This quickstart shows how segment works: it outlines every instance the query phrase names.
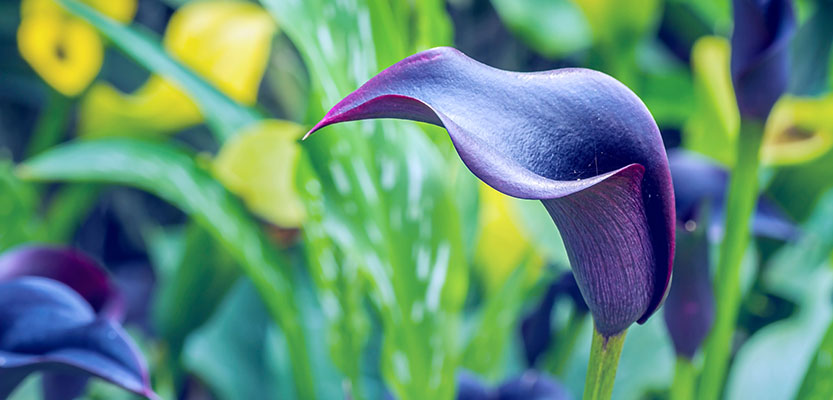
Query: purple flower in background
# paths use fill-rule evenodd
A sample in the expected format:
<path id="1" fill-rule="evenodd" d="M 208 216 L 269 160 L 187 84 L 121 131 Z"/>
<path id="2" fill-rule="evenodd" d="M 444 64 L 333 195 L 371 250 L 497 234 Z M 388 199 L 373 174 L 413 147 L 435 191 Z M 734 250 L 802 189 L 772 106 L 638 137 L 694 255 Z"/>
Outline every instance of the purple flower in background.
<path id="1" fill-rule="evenodd" d="M 526 359 L 529 366 L 535 366 L 540 356 L 544 354 L 550 346 L 552 339 L 552 312 L 556 302 L 559 297 L 565 296 L 570 298 L 575 308 L 574 312 L 586 315 L 588 308 L 582 297 L 576 281 L 571 272 L 565 272 L 550 285 L 547 291 L 533 311 L 523 318 L 521 325 L 521 335 Z"/>
<path id="2" fill-rule="evenodd" d="M 0 398 L 5 398 L 32 372 L 43 372 L 44 398 L 49 399 L 74 399 L 83 392 L 88 376 L 96 376 L 137 394 L 152 398 L 156 397 L 150 387 L 146 366 L 138 349 L 116 320 L 123 315 L 122 301 L 102 268 L 93 260 L 81 253 L 71 249 L 43 247 L 21 247 L 0 255 Z"/>
<path id="3" fill-rule="evenodd" d="M 456 400 L 566 400 L 572 398 L 564 387 L 548 375 L 532 370 L 528 370 L 519 376 L 505 381 L 496 388 L 490 389 L 475 375 L 466 371 L 458 372 Z"/>
<path id="4" fill-rule="evenodd" d="M 679 150 L 669 151 L 669 162 L 673 178 L 678 220 L 677 242 L 674 271 L 675 278 L 664 306 L 664 318 L 677 354 L 692 359 L 710 330 L 714 319 L 715 301 L 709 270 L 709 243 L 718 242 L 722 236 L 726 193 L 728 182 L 728 171 L 698 154 Z M 761 197 L 753 217 L 752 230 L 756 235 L 791 241 L 799 232 L 791 221 L 765 198 Z"/>
<path id="5" fill-rule="evenodd" d="M 84 298 L 97 314 L 119 320 L 123 318 L 125 310 L 123 298 L 101 265 L 82 252 L 70 248 L 41 246 L 21 246 L 0 255 L 0 281 L 13 279 L 24 276 L 38 276 L 58 281 L 68 286 Z"/>
<path id="6" fill-rule="evenodd" d="M 437 48 L 413 55 L 385 70 L 336 105 L 309 133 L 334 123 L 373 118 L 402 118 L 445 126 L 461 159 L 476 176 L 497 190 L 515 197 L 541 200 L 561 232 L 579 288 L 590 309 L 598 331 L 605 336 L 617 335 L 634 322 L 645 322 L 661 304 L 670 280 L 674 241 L 673 191 L 664 148 L 656 123 L 640 99 L 618 81 L 602 73 L 584 69 L 564 69 L 534 73 L 518 73 L 499 70 L 480 63 L 451 48 Z"/>
<path id="7" fill-rule="evenodd" d="M 684 150 L 675 149 L 668 152 L 668 159 L 674 183 L 676 213 L 679 224 L 698 224 L 705 223 L 708 238 L 712 243 L 722 240 L 724 226 L 726 193 L 728 189 L 729 171 L 702 155 Z M 755 210 L 751 229 L 756 235 L 781 240 L 793 240 L 799 233 L 795 225 L 768 197 L 760 196 Z M 708 207 L 708 219 L 701 215 L 705 207 Z"/>
<path id="8" fill-rule="evenodd" d="M 734 14 L 734 29 L 731 41 L 732 50 L 731 59 L 731 70 L 733 83 L 741 116 L 765 120 L 776 101 L 786 90 L 789 79 L 789 43 L 795 30 L 795 22 L 791 0 L 733 0 Z"/>

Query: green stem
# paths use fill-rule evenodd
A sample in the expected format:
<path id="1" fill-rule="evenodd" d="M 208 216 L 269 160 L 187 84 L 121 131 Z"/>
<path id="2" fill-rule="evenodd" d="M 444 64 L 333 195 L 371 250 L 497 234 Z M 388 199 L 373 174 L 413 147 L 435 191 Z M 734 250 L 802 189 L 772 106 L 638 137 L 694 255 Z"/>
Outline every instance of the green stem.
<path id="1" fill-rule="evenodd" d="M 580 335 L 581 330 L 587 317 L 587 313 L 574 311 L 565 325 L 557 334 L 554 339 L 546 361 L 546 369 L 551 372 L 554 376 L 562 376 Z"/>
<path id="2" fill-rule="evenodd" d="M 69 112 L 72 100 L 53 89 L 49 88 L 47 102 L 37 121 L 26 151 L 27 157 L 31 157 L 56 144 L 61 139 Z"/>
<path id="3" fill-rule="evenodd" d="M 583 398 L 585 400 L 607 400 L 611 399 L 616 373 L 620 356 L 626 335 L 626 330 L 614 336 L 606 337 L 600 334 L 594 327 L 594 330 Z"/>
<path id="4" fill-rule="evenodd" d="M 720 398 L 730 356 L 731 344 L 740 302 L 740 265 L 750 239 L 749 229 L 751 216 L 758 196 L 758 177 L 759 153 L 762 137 L 762 123 L 743 119 L 737 145 L 737 156 L 730 180 L 727 201 L 723 243 L 720 249 L 719 260 L 715 277 L 715 298 L 717 306 L 714 325 L 705 346 L 705 361 L 698 396 L 699 400 L 712 400 Z"/>
<path id="5" fill-rule="evenodd" d="M 683 356 L 678 356 L 675 367 L 675 373 L 670 395 L 670 400 L 692 400 L 694 397 L 695 382 L 696 372 L 694 366 L 690 360 Z"/>

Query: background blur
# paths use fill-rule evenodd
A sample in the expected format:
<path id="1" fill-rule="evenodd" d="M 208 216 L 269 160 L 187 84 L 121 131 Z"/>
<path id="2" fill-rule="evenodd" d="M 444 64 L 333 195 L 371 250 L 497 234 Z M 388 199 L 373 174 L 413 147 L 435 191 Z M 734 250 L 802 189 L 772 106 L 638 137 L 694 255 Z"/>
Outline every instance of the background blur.
<path id="1" fill-rule="evenodd" d="M 165 399 L 263 399 L 300 397 L 290 353 L 296 336 L 304 337 L 318 398 L 380 398 L 421 388 L 426 399 L 452 394 L 456 374 L 465 368 L 492 386 L 532 368 L 547 372 L 577 397 L 582 392 L 592 322 L 568 295 L 542 305 L 549 287 L 570 269 L 558 233 L 540 203 L 510 199 L 482 185 L 461 165 L 443 129 L 416 123 L 385 121 L 339 125 L 302 143 L 297 140 L 331 106 L 377 72 L 409 54 L 447 44 L 493 67 L 524 72 L 581 66 L 601 70 L 624 82 L 642 98 L 659 124 L 666 146 L 697 151 L 723 167 L 731 166 L 738 119 L 728 71 L 731 2 L 719 0 L 266 0 L 258 2 L 162 0 L 87 0 L 84 4 L 132 28 L 144 42 L 116 30 L 102 33 L 50 0 L 0 2 L 0 251 L 31 241 L 80 247 L 103 263 L 126 295 L 130 307 L 125 325 L 147 358 L 155 390 Z M 725 396 L 734 399 L 792 398 L 833 316 L 833 150 L 833 100 L 830 81 L 833 2 L 805 0 L 795 2 L 800 28 L 792 44 L 794 80 L 768 122 L 763 152 L 765 197 L 802 233 L 792 241 L 758 238 L 747 252 L 743 274 L 744 297 Z M 676 356 L 660 314 L 628 334 L 614 390 L 614 399 L 667 399 Z M 547 327 L 556 339 L 523 338 L 521 321 L 535 311 L 547 313 Z M 117 388 L 95 380 L 87 392 L 90 399 L 132 398 Z M 50 153 L 65 142 L 104 140 L 103 145 L 70 154 Z M 275 270 L 291 289 L 275 293 L 258 272 Z M 40 398 L 35 375 L 13 396 L 17 399 Z M 291 317 L 301 322 L 301 335 L 287 335 L 275 319 Z M 34 157 L 54 157 L 40 170 L 26 171 L 19 165 Z M 292 311 L 279 310 L 287 295 L 295 300 Z M 169 54 L 175 67 L 157 58 Z"/>

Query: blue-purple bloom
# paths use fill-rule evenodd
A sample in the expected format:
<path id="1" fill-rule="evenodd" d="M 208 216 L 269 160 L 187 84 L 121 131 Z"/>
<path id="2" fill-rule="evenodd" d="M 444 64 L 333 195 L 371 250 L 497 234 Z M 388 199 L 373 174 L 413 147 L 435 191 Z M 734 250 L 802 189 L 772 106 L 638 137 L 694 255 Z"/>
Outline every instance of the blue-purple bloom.
<path id="1" fill-rule="evenodd" d="M 789 44 L 795 30 L 795 21 L 791 0 L 733 0 L 734 16 L 734 29 L 731 41 L 732 50 L 731 59 L 731 72 L 738 105 L 741 116 L 754 118 L 764 122 L 777 99 L 786 91 L 789 80 Z"/>
<path id="2" fill-rule="evenodd" d="M 0 399 L 8 396 L 23 379 L 33 372 L 43 372 L 44 397 L 50 399 L 72 399 L 82 394 L 88 376 L 96 376 L 137 394 L 151 398 L 156 398 L 150 387 L 147 369 L 139 351 L 117 321 L 123 314 L 122 302 L 103 269 L 85 254 L 69 249 L 42 247 L 21 247 L 0 255 Z"/>
<path id="3" fill-rule="evenodd" d="M 582 297 L 578 285 L 570 271 L 564 273 L 550 285 L 539 303 L 522 321 L 520 330 L 527 363 L 530 367 L 535 366 L 539 357 L 545 353 L 550 346 L 552 338 L 552 311 L 558 298 L 565 296 L 571 299 L 577 313 L 586 315 L 588 308 Z"/>
<path id="4" fill-rule="evenodd" d="M 436 48 L 413 55 L 386 69 L 336 105 L 310 132 L 340 122 L 374 118 L 402 118 L 445 126 L 461 159 L 476 176 L 497 190 L 514 197 L 541 200 L 561 232 L 578 285 L 593 315 L 597 330 L 605 336 L 617 335 L 634 322 L 644 322 L 661 305 L 670 280 L 674 241 L 674 219 L 673 192 L 664 147 L 655 121 L 639 98 L 624 85 L 603 73 L 584 69 L 564 69 L 533 73 L 517 73 L 495 69 L 480 63 L 451 48 Z"/>
<path id="5" fill-rule="evenodd" d="M 567 400 L 571 398 L 567 390 L 562 385 L 546 374 L 533 370 L 528 370 L 522 374 L 505 381 L 495 388 L 489 388 L 473 374 L 466 371 L 458 372 L 457 381 L 457 389 L 456 400 Z"/>
<path id="6" fill-rule="evenodd" d="M 725 202 L 729 176 L 726 170 L 698 154 L 680 150 L 669 151 L 669 162 L 674 182 L 678 227 L 675 263 L 675 278 L 664 306 L 664 318 L 677 354 L 692 360 L 712 326 L 715 312 L 715 300 L 709 270 L 709 242 L 715 243 L 721 239 L 723 230 Z M 785 240 L 794 239 L 798 234 L 796 227 L 777 207 L 762 196 L 758 201 L 751 228 L 756 235 Z"/>

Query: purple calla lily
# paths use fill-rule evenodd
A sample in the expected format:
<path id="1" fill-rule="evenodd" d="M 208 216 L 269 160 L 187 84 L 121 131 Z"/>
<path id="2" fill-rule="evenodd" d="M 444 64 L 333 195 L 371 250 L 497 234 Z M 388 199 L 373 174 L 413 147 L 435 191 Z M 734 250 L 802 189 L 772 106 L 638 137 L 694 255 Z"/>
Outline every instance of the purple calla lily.
<path id="1" fill-rule="evenodd" d="M 711 329 L 715 312 L 715 300 L 709 272 L 709 242 L 718 242 L 722 236 L 725 202 L 729 176 L 728 171 L 698 154 L 675 149 L 668 154 L 674 184 L 678 221 L 678 228 L 675 264 L 675 278 L 664 306 L 664 318 L 677 354 L 692 359 Z M 776 206 L 761 196 L 754 214 L 751 229 L 754 234 L 775 239 L 788 240 L 794 239 L 798 234 L 797 228 Z M 702 215 L 702 208 L 708 206 L 709 216 Z"/>
<path id="2" fill-rule="evenodd" d="M 552 283 L 536 308 L 525 317 L 521 324 L 521 335 L 527 363 L 531 367 L 535 366 L 540 356 L 544 354 L 550 346 L 552 338 L 552 312 L 558 297 L 566 296 L 570 298 L 575 308 L 575 312 L 586 315 L 588 308 L 582 297 L 577 284 L 571 272 L 565 272 Z"/>
<path id="3" fill-rule="evenodd" d="M 733 0 L 734 14 L 734 29 L 731 41 L 732 50 L 731 59 L 731 70 L 738 106 L 742 116 L 765 120 L 776 101 L 786 90 L 789 79 L 789 43 L 795 31 L 795 22 L 791 0 Z"/>
<path id="4" fill-rule="evenodd" d="M 436 48 L 408 57 L 377 75 L 330 110 L 308 135 L 333 123 L 372 118 L 401 118 L 445 126 L 461 159 L 476 176 L 497 190 L 514 197 L 541 200 L 561 232 L 579 286 L 601 335 L 612 336 L 624 331 L 632 322 L 645 322 L 661 304 L 670 281 L 674 241 L 673 191 L 664 148 L 656 123 L 640 99 L 618 81 L 602 73 L 584 69 L 564 69 L 534 73 L 518 73 L 499 70 L 480 63 L 451 48 Z"/>
<path id="5" fill-rule="evenodd" d="M 102 268 L 86 255 L 72 249 L 28 246 L 24 246 L 0 255 L 0 398 L 5 398 L 30 372 L 43 372 L 44 399 L 70 399 L 82 394 L 88 376 L 97 376 L 144 397 L 156 398 L 149 386 L 147 370 L 140 354 L 130 338 L 116 321 L 123 315 L 123 301 Z"/>
<path id="6" fill-rule="evenodd" d="M 674 185 L 677 216 L 679 225 L 691 221 L 697 223 L 701 222 L 700 212 L 702 207 L 708 203 L 710 215 L 706 222 L 708 239 L 712 242 L 719 242 L 723 235 L 726 201 L 729 179 L 729 171 L 699 154 L 683 150 L 675 149 L 667 153 L 673 181 L 680 183 Z M 751 226 L 752 232 L 758 236 L 781 240 L 794 240 L 799 232 L 793 221 L 766 196 L 761 195 L 758 199 Z"/>
<path id="7" fill-rule="evenodd" d="M 708 242 L 704 233 L 700 229 L 695 232 L 680 232 L 677 236 L 675 271 L 675 279 L 665 303 L 663 313 L 664 319 L 675 349 L 676 353 L 691 360 L 705 339 L 713 324 L 715 311 L 715 300 L 709 272 L 709 259 Z"/>
<path id="8" fill-rule="evenodd" d="M 477 376 L 467 371 L 461 371 L 457 377 L 457 393 L 455 399 L 460 400 L 566 400 L 571 398 L 567 390 L 558 382 L 549 376 L 534 370 L 528 370 L 519 376 L 506 380 L 497 387 L 492 389 L 488 388 Z"/>
<path id="9" fill-rule="evenodd" d="M 103 267 L 97 262 L 82 252 L 69 248 L 44 246 L 24 245 L 5 252 L 0 257 L 0 281 L 13 279 L 24 276 L 38 276 L 55 280 L 68 286 L 80 295 L 87 301 L 97 314 L 118 320 L 124 316 L 124 300 L 110 280 Z"/>

